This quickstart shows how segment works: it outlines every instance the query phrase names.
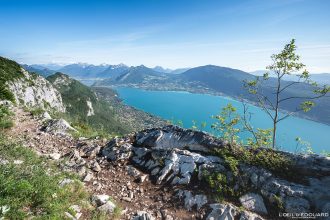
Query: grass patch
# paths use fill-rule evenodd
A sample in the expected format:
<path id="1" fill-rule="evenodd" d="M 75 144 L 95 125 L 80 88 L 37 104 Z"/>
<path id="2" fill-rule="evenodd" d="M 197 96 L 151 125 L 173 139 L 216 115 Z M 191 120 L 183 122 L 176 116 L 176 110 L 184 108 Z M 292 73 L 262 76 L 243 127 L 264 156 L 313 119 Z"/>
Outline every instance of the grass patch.
<path id="1" fill-rule="evenodd" d="M 82 207 L 87 203 L 89 195 L 84 189 L 82 184 L 74 175 L 62 172 L 56 168 L 56 166 L 45 159 L 39 157 L 29 149 L 21 146 L 17 143 L 8 141 L 2 134 L 0 137 L 0 159 L 3 161 L 0 164 L 0 207 L 6 207 L 10 209 L 4 213 L 0 214 L 0 218 L 9 219 L 26 219 L 33 216 L 39 219 L 66 219 L 64 212 L 70 212 L 70 205 L 79 205 Z M 62 187 L 58 183 L 65 178 L 71 178 L 73 182 Z M 17 159 L 23 162 L 17 164 Z"/>
<path id="2" fill-rule="evenodd" d="M 112 138 L 117 135 L 115 135 L 108 132 L 103 129 L 100 129 L 94 128 L 91 126 L 85 123 L 79 122 L 73 122 L 71 125 L 79 132 L 71 132 L 71 135 L 75 138 L 83 137 L 90 138 L 97 138 L 95 137 L 102 138 L 110 139 Z"/>
<path id="3" fill-rule="evenodd" d="M 39 108 L 34 108 L 30 110 L 30 112 L 32 115 L 32 116 L 36 117 L 41 115 L 46 111 L 42 108 L 38 107 Z"/>
<path id="4" fill-rule="evenodd" d="M 13 114 L 9 109 L 9 108 L 3 105 L 0 105 L 0 129 L 6 129 L 11 128 L 14 124 L 11 117 Z"/>

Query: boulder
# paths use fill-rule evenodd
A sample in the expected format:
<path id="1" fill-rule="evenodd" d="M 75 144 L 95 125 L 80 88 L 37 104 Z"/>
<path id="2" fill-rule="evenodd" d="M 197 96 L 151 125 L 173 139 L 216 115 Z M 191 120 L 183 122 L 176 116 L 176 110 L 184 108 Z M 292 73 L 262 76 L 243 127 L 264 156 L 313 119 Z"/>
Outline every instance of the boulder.
<path id="1" fill-rule="evenodd" d="M 104 204 L 109 201 L 110 197 L 111 196 L 103 194 L 101 195 L 93 195 L 91 200 L 93 201 L 91 202 L 97 206 L 100 206 Z"/>
<path id="2" fill-rule="evenodd" d="M 136 138 L 136 144 L 143 147 L 150 148 L 173 149 L 184 149 L 188 148 L 189 150 L 196 151 L 209 152 L 211 149 L 224 147 L 224 145 L 222 141 L 211 136 L 204 132 L 196 131 L 188 129 L 184 129 L 177 126 L 170 125 L 162 128 L 156 128 L 148 129 L 144 131 L 137 133 Z"/>
<path id="3" fill-rule="evenodd" d="M 89 172 L 88 171 L 83 180 L 84 182 L 88 182 L 92 180 L 93 178 L 93 173 Z"/>
<path id="4" fill-rule="evenodd" d="M 247 193 L 239 198 L 239 200 L 243 207 L 250 211 L 251 211 L 262 214 L 266 214 L 268 213 L 263 200 L 262 196 L 258 195 L 260 194 L 252 193 Z"/>
<path id="5" fill-rule="evenodd" d="M 284 202 L 285 204 L 285 211 L 289 213 L 306 213 L 310 211 L 310 205 L 308 201 L 306 199 L 298 197 L 287 197 Z"/>
<path id="6" fill-rule="evenodd" d="M 207 215 L 206 220 L 234 220 L 236 215 L 237 215 L 237 211 L 235 207 L 233 205 L 229 204 L 223 204 L 218 203 L 214 204 L 210 204 L 210 208 L 213 210 Z"/>
<path id="7" fill-rule="evenodd" d="M 45 111 L 41 116 L 41 120 L 44 121 L 51 120 L 52 119 L 48 112 Z"/>
<path id="8" fill-rule="evenodd" d="M 128 139 L 125 139 L 115 138 L 107 144 L 102 150 L 102 155 L 106 157 L 110 160 L 113 161 L 117 161 L 128 160 L 132 154 L 132 148 L 133 146 L 131 144 L 127 143 Z"/>
<path id="9" fill-rule="evenodd" d="M 61 154 L 59 153 L 51 153 L 53 154 L 49 154 L 48 157 L 53 160 L 59 160 L 61 158 Z"/>
<path id="10" fill-rule="evenodd" d="M 198 211 L 203 205 L 204 205 L 207 203 L 207 199 L 206 195 L 200 194 L 194 196 L 190 191 L 186 190 L 179 190 L 177 194 L 178 197 L 183 199 L 184 201 L 184 205 L 187 210 L 190 211 L 191 211 L 195 206 Z"/>
<path id="11" fill-rule="evenodd" d="M 132 166 L 130 165 L 126 167 L 127 173 L 131 176 L 135 177 L 135 178 L 139 176 L 141 174 L 140 171 L 139 171 L 135 168 Z"/>
<path id="12" fill-rule="evenodd" d="M 68 133 L 66 132 L 72 131 L 76 132 L 77 130 L 72 127 L 71 127 L 69 123 L 63 119 L 50 119 L 47 124 L 42 128 L 43 131 L 55 134 L 60 134 L 64 135 Z"/>
<path id="13" fill-rule="evenodd" d="M 237 207 L 232 204 L 228 203 L 226 204 L 216 203 L 214 204 L 210 204 L 211 212 L 207 215 L 206 220 L 233 220 L 237 219 L 242 220 L 264 220 L 263 218 L 256 214 L 246 211 L 242 211 Z"/>
<path id="14" fill-rule="evenodd" d="M 96 172 L 100 172 L 101 170 L 101 168 L 98 162 L 96 160 L 93 164 L 92 162 L 91 168 L 92 166 L 92 170 Z"/>
<path id="15" fill-rule="evenodd" d="M 102 212 L 109 214 L 113 213 L 115 208 L 116 208 L 116 206 L 113 202 L 109 201 L 106 202 L 106 203 L 98 207 L 97 209 Z"/>

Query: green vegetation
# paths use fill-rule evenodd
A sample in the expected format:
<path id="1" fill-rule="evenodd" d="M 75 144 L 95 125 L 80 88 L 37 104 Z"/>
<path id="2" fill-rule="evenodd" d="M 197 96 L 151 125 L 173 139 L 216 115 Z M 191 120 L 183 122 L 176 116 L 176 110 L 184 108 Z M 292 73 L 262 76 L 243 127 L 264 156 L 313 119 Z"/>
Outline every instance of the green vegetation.
<path id="1" fill-rule="evenodd" d="M 8 82 L 23 77 L 23 74 L 22 74 L 20 65 L 13 61 L 0 56 L 0 100 L 8 100 L 14 102 L 15 102 L 14 96 L 6 84 Z"/>
<path id="2" fill-rule="evenodd" d="M 227 140 L 231 143 L 229 144 L 234 144 L 237 140 L 239 137 L 236 135 L 241 131 L 237 126 L 240 121 L 240 117 L 236 112 L 236 108 L 233 107 L 231 103 L 230 103 L 225 107 L 223 108 L 221 113 L 219 115 L 213 116 L 211 117 L 217 120 L 214 124 L 211 125 L 211 129 L 212 128 L 217 131 L 221 132 L 223 139 Z"/>
<path id="3" fill-rule="evenodd" d="M 88 194 L 84 189 L 82 183 L 73 175 L 59 171 L 55 166 L 44 159 L 40 158 L 33 152 L 29 149 L 21 146 L 17 143 L 6 140 L 4 136 L 0 136 L 0 180 L 0 207 L 2 207 L 2 213 L 0 213 L 0 218 L 9 219 L 26 219 L 33 216 L 39 219 L 66 219 L 65 212 L 70 212 L 70 205 L 79 205 L 85 207 L 88 201 Z M 60 181 L 66 178 L 69 178 L 75 181 L 64 186 L 59 185 Z"/>
<path id="4" fill-rule="evenodd" d="M 0 130 L 9 128 L 13 126 L 14 124 L 11 118 L 12 114 L 12 113 L 9 109 L 9 108 L 3 105 L 0 105 Z"/>
<path id="5" fill-rule="evenodd" d="M 205 172 L 203 173 L 204 179 L 207 184 L 213 193 L 214 197 L 218 200 L 221 200 L 225 197 L 229 199 L 236 200 L 249 189 L 246 188 L 242 189 L 243 188 L 238 188 L 236 184 L 240 181 L 241 176 L 245 174 L 239 170 L 239 164 L 248 164 L 254 166 L 263 168 L 272 172 L 274 175 L 288 179 L 295 179 L 293 167 L 291 162 L 288 157 L 279 152 L 275 151 L 271 149 L 256 149 L 243 147 L 243 146 L 236 145 L 228 148 L 215 149 L 213 153 L 224 160 L 224 164 L 227 169 L 231 171 L 231 174 L 219 172 L 210 172 L 212 173 Z"/>
<path id="6" fill-rule="evenodd" d="M 31 108 L 26 110 L 28 111 L 35 117 L 37 117 L 43 114 L 45 111 L 43 108 L 38 107 L 36 108 Z"/>
<path id="7" fill-rule="evenodd" d="M 85 123 L 79 122 L 75 122 L 71 124 L 78 132 L 71 132 L 71 135 L 76 138 L 82 137 L 91 138 L 97 138 L 95 137 L 102 138 L 110 139 L 112 138 L 117 135 L 115 135 L 108 132 L 103 129 L 100 129 L 94 128 L 90 125 Z"/>
<path id="8" fill-rule="evenodd" d="M 213 193 L 214 199 L 218 202 L 222 202 L 224 199 L 224 197 L 228 198 L 237 197 L 241 194 L 235 192 L 233 186 L 234 188 L 234 182 L 232 181 L 228 181 L 228 180 L 225 174 L 219 173 L 209 173 L 211 174 L 205 173 L 204 176 L 207 183 L 211 190 L 214 191 L 214 195 Z"/>
<path id="9" fill-rule="evenodd" d="M 284 48 L 279 54 L 273 54 L 271 58 L 273 62 L 267 69 L 275 73 L 275 82 L 270 86 L 275 87 L 274 93 L 276 97 L 272 97 L 264 90 L 265 86 L 270 78 L 269 73 L 265 73 L 262 77 L 257 77 L 255 80 L 245 81 L 245 86 L 250 94 L 254 95 L 257 100 L 258 105 L 266 112 L 272 121 L 273 126 L 272 131 L 272 147 L 276 148 L 276 138 L 277 126 L 279 122 L 287 118 L 297 112 L 307 112 L 311 110 L 311 108 L 315 106 L 314 100 L 321 98 L 330 92 L 330 86 L 326 85 L 319 87 L 316 82 L 311 82 L 309 74 L 307 70 L 303 70 L 306 66 L 300 62 L 300 58 L 296 53 L 296 48 L 295 41 L 294 39 L 288 44 Z M 314 94 L 304 94 L 303 90 L 298 94 L 292 94 L 288 96 L 287 91 L 293 88 L 298 84 L 303 84 L 308 87 L 307 91 L 312 90 Z M 279 113 L 280 109 L 285 106 L 286 102 L 293 103 L 296 110 L 289 113 L 283 113 L 283 117 Z M 301 71 L 303 73 L 297 74 L 298 80 L 293 82 L 283 82 L 283 76 L 299 73 Z"/>
<path id="10" fill-rule="evenodd" d="M 214 149 L 213 154 L 223 159 L 224 161 L 224 166 L 231 171 L 231 174 L 219 172 L 204 173 L 204 179 L 209 187 L 214 192 L 214 196 L 218 199 L 229 198 L 236 200 L 244 193 L 241 189 L 237 188 L 236 183 L 239 182 L 240 176 L 244 175 L 239 168 L 239 164 L 248 164 L 253 166 L 260 167 L 273 172 L 274 175 L 290 179 L 295 177 L 293 174 L 293 165 L 287 156 L 282 153 L 271 148 L 271 137 L 272 133 L 270 129 L 253 129 L 246 116 L 247 109 L 244 105 L 244 116 L 240 116 L 237 112 L 236 108 L 231 104 L 226 105 L 218 115 L 212 117 L 217 121 L 211 126 L 223 140 L 228 141 L 228 144 L 224 147 L 220 149 Z M 248 132 L 252 135 L 246 141 L 240 140 L 239 135 L 242 132 Z"/>
<path id="11" fill-rule="evenodd" d="M 70 121 L 75 128 L 79 131 L 79 135 L 92 137 L 93 136 L 105 136 L 108 134 L 112 136 L 120 134 L 128 133 L 130 130 L 124 125 L 117 120 L 116 112 L 111 107 L 108 102 L 98 99 L 95 93 L 88 87 L 76 80 L 70 78 L 66 75 L 61 73 L 57 73 L 46 78 L 60 91 L 64 103 L 66 107 L 66 114 L 61 114 L 56 117 L 62 117 Z M 90 102 L 94 111 L 94 115 L 88 115 L 89 109 L 87 102 Z"/>

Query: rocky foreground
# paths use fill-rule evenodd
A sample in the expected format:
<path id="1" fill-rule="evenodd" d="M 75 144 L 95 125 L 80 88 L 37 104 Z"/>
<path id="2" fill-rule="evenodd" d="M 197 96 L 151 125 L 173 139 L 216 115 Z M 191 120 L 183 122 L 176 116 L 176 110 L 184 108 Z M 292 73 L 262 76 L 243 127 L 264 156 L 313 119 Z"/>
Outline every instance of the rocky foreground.
<path id="1" fill-rule="evenodd" d="M 34 149 L 39 154 L 57 162 L 62 169 L 75 172 L 80 176 L 86 187 L 93 194 L 92 202 L 99 209 L 111 213 L 116 205 L 107 198 L 112 197 L 123 208 L 122 219 L 241 219 L 279 219 L 279 213 L 330 213 L 330 158 L 314 155 L 297 155 L 282 153 L 293 162 L 295 174 L 299 179 L 284 178 L 264 168 L 247 164 L 240 162 L 237 167 L 238 177 L 234 182 L 233 191 L 242 192 L 238 198 L 226 198 L 220 201 L 215 197 L 215 193 L 205 183 L 205 174 L 220 173 L 226 176 L 228 181 L 234 178 L 233 170 L 229 169 L 225 160 L 212 154 L 214 149 L 226 149 L 229 145 L 205 133 L 171 126 L 146 130 L 121 138 L 116 138 L 110 141 L 98 139 L 89 140 L 84 138 L 74 139 L 69 133 L 75 130 L 63 120 L 51 119 L 47 113 L 37 119 L 19 108 L 15 108 L 16 120 L 15 126 L 8 132 L 8 136 L 21 139 L 26 146 Z M 70 216 L 74 219 L 89 219 L 83 212 L 77 212 L 77 216 Z M 71 180 L 67 179 L 61 184 L 65 184 Z"/>

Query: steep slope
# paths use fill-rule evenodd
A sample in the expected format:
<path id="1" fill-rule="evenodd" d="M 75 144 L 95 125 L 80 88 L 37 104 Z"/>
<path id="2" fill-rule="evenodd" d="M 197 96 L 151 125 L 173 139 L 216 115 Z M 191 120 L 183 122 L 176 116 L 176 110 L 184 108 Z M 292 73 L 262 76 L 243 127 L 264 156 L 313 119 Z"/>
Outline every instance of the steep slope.
<path id="1" fill-rule="evenodd" d="M 6 58 L 0 57 L 0 88 L 1 92 L 0 99 L 5 99 L 16 102 L 16 103 L 31 107 L 41 107 L 47 109 L 51 108 L 57 111 L 64 112 L 65 110 L 60 93 L 46 80 L 42 77 L 36 74 L 30 73 L 25 70 L 17 63 Z"/>
<path id="2" fill-rule="evenodd" d="M 95 93 L 88 87 L 82 84 L 78 81 L 73 79 L 66 75 L 58 72 L 46 78 L 60 91 L 63 98 L 63 101 L 67 109 L 67 113 L 72 121 L 79 126 L 84 126 L 81 124 L 87 124 L 97 129 L 105 129 L 105 131 L 118 134 L 121 134 L 129 132 L 129 128 L 118 121 L 115 114 L 114 110 L 110 108 L 108 104 L 104 101 L 98 99 Z"/>
<path id="3" fill-rule="evenodd" d="M 60 91 L 71 122 L 72 121 L 78 126 L 83 126 L 86 124 L 96 129 L 116 134 L 125 134 L 143 128 L 151 127 L 152 125 L 156 125 L 160 126 L 165 124 L 163 121 L 145 113 L 126 106 L 118 99 L 116 94 L 113 90 L 108 88 L 104 89 L 90 88 L 62 73 L 57 73 L 46 78 Z"/>

